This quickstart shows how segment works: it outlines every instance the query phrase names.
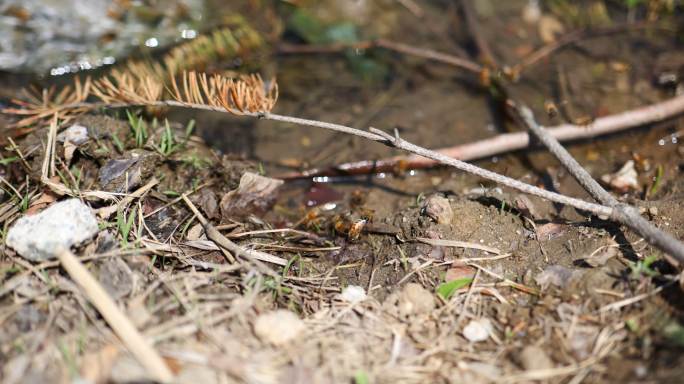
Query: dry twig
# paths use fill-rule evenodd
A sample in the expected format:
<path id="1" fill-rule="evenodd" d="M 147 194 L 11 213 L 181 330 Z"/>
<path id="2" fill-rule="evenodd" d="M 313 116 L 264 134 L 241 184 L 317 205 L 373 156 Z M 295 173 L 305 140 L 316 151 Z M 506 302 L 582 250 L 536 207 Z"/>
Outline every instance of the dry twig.
<path id="1" fill-rule="evenodd" d="M 258 261 L 262 261 L 271 263 L 282 266 L 287 265 L 287 260 L 264 252 L 244 248 L 234 243 L 222 234 L 204 217 L 190 200 L 184 194 L 182 198 L 198 219 L 203 227 L 208 238 L 217 244 L 222 249 L 230 253 L 224 253 L 231 263 L 233 263 L 237 260 L 230 254 L 232 253 L 237 257 L 243 257 L 253 262 Z M 261 271 L 267 271 L 264 267 Z"/>
<path id="2" fill-rule="evenodd" d="M 173 375 L 164 361 L 147 340 L 143 337 L 130 320 L 120 309 L 100 284 L 88 271 L 70 250 L 64 248 L 56 250 L 56 255 L 64 268 L 69 274 L 83 289 L 86 295 L 130 351 L 149 372 L 160 382 L 166 383 L 173 381 Z"/>
<path id="3" fill-rule="evenodd" d="M 559 142 L 578 140 L 600 136 L 635 128 L 672 118 L 684 113 L 684 96 L 677 96 L 672 99 L 620 113 L 599 118 L 587 125 L 564 124 L 546 128 L 547 132 Z M 391 172 L 400 170 L 430 168 L 441 163 L 418 155 L 411 156 L 399 156 L 377 160 L 366 160 L 341 164 L 328 169 L 313 169 L 279 176 L 286 179 L 341 175 L 356 175 L 380 172 Z M 438 149 L 435 152 L 464 161 L 475 160 L 530 147 L 531 142 L 529 132 L 522 132 L 506 133 L 471 143 Z"/>

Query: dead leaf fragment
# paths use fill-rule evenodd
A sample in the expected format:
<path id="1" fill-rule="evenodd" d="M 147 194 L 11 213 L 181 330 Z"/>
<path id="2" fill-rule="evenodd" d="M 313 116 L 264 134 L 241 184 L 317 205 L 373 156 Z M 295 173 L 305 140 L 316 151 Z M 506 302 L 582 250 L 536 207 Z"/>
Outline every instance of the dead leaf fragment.
<path id="1" fill-rule="evenodd" d="M 264 211 L 272 204 L 275 199 L 275 193 L 278 187 L 282 185 L 284 181 L 266 177 L 250 172 L 246 172 L 241 178 L 238 188 L 225 194 L 221 200 L 220 205 L 221 213 L 224 219 L 234 217 L 238 217 L 247 215 L 256 211 Z"/>
<path id="2" fill-rule="evenodd" d="M 205 188 L 199 192 L 198 197 L 196 203 L 204 212 L 207 218 L 214 219 L 219 217 L 218 204 L 217 198 L 215 193 L 209 189 Z"/>
<path id="3" fill-rule="evenodd" d="M 629 160 L 624 164 L 620 170 L 615 173 L 603 175 L 600 179 L 607 184 L 613 189 L 621 193 L 625 193 L 630 189 L 639 190 L 638 175 L 635 168 L 635 164 L 633 160 Z"/>
<path id="4" fill-rule="evenodd" d="M 96 383 L 104 383 L 109 380 L 113 366 L 120 352 L 119 348 L 109 343 L 96 353 L 89 353 L 84 355 L 82 364 L 81 365 L 81 377 L 85 382 Z"/>
<path id="5" fill-rule="evenodd" d="M 565 226 L 561 224 L 557 223 L 549 223 L 538 226 L 536 229 L 536 236 L 539 241 L 548 241 L 561 235 L 565 231 Z"/>
<path id="6" fill-rule="evenodd" d="M 582 271 L 573 270 L 561 265 L 552 265 L 545 268 L 544 271 L 537 275 L 535 279 L 538 285 L 545 289 L 552 285 L 562 288 L 565 288 L 572 281 L 577 279 L 582 275 Z"/>
<path id="7" fill-rule="evenodd" d="M 449 281 L 467 278 L 473 278 L 476 272 L 474 268 L 467 266 L 457 266 L 448 269 L 445 276 L 445 281 Z"/>
<path id="8" fill-rule="evenodd" d="M 400 314 L 404 316 L 408 316 L 418 314 L 427 313 L 433 310 L 435 306 L 435 300 L 432 293 L 427 290 L 420 285 L 415 283 L 408 283 L 402 290 L 399 297 L 399 301 L 398 305 Z"/>

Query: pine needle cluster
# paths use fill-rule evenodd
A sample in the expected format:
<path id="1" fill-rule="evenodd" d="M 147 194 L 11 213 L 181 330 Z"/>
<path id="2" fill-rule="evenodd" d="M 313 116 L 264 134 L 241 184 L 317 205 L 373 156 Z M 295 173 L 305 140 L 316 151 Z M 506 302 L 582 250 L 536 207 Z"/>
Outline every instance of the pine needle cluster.
<path id="1" fill-rule="evenodd" d="M 56 117 L 63 121 L 68 121 L 87 112 L 100 108 L 117 108 L 129 106 L 176 106 L 227 111 L 232 114 L 255 114 L 269 112 L 275 105 L 279 93 L 275 80 L 264 81 L 259 75 L 241 75 L 234 77 L 196 72 L 195 69 L 203 68 L 209 63 L 225 58 L 242 56 L 264 44 L 261 36 L 242 20 L 234 20 L 229 27 L 224 27 L 173 48 L 157 62 L 146 60 L 130 60 L 97 79 L 75 77 L 71 85 L 63 86 L 58 90 L 54 87 L 46 89 L 31 88 L 25 91 L 23 100 L 13 100 L 14 106 L 1 111 L 21 117 L 14 125 L 18 127 L 27 127 L 46 122 Z"/>

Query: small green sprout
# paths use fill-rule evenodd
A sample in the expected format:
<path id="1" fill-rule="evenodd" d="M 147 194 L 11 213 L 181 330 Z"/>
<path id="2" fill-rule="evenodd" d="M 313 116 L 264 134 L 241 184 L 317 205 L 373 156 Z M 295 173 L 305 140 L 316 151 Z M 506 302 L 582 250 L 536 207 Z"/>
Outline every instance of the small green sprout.
<path id="1" fill-rule="evenodd" d="M 651 267 L 659 258 L 657 254 L 653 254 L 643 259 L 631 264 L 630 268 L 631 270 L 631 274 L 633 278 L 639 278 L 645 276 L 653 277 L 658 275 L 658 272 Z"/>
<path id="2" fill-rule="evenodd" d="M 112 134 L 112 140 L 118 152 L 123 154 L 125 150 L 125 147 L 123 143 L 116 134 Z"/>
<path id="3" fill-rule="evenodd" d="M 126 112 L 131 130 L 134 136 L 136 147 L 140 148 L 144 147 L 147 141 L 148 137 L 148 133 L 147 124 L 141 115 L 137 117 L 128 110 Z"/>
<path id="4" fill-rule="evenodd" d="M 186 126 L 185 131 L 185 136 L 186 140 L 189 139 L 193 132 L 196 124 L 194 119 L 191 119 Z"/>
<path id="5" fill-rule="evenodd" d="M 457 279 L 453 280 L 440 284 L 437 288 L 437 294 L 445 300 L 449 300 L 457 290 L 467 286 L 474 280 L 470 277 L 465 278 Z"/>
<path id="6" fill-rule="evenodd" d="M 155 146 L 155 149 L 163 156 L 167 157 L 179 148 L 179 144 L 177 143 L 173 133 L 170 127 L 168 120 L 165 120 L 165 124 L 163 132 L 158 146 Z"/>
<path id="7" fill-rule="evenodd" d="M 17 156 L 12 156 L 14 157 L 9 157 L 0 159 L 0 165 L 8 165 L 19 160 L 19 157 Z"/>
<path id="8" fill-rule="evenodd" d="M 122 237 L 121 243 L 122 247 L 126 247 L 128 244 L 128 240 L 133 224 L 136 214 L 136 208 L 134 207 L 129 214 L 127 218 L 122 210 L 117 211 L 117 228 L 119 233 Z"/>

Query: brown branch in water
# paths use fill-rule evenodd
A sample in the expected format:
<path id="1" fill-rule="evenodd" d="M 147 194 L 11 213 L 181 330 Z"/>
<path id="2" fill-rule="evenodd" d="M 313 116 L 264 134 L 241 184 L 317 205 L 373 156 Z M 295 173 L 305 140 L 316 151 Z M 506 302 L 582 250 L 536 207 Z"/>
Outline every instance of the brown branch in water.
<path id="1" fill-rule="evenodd" d="M 515 111 L 522 122 L 559 161 L 587 192 L 602 204 L 613 208 L 612 220 L 626 226 L 643 237 L 646 241 L 674 257 L 680 263 L 684 263 L 684 244 L 669 234 L 659 229 L 642 217 L 634 207 L 621 203 L 601 186 L 570 154 L 549 132 L 548 130 L 537 123 L 531 110 L 523 106 L 517 106 L 511 102 L 508 106 Z"/>
<path id="2" fill-rule="evenodd" d="M 352 43 L 343 43 L 312 45 L 306 44 L 282 44 L 277 47 L 278 54 L 302 54 L 335 53 L 350 49 L 361 49 L 382 48 L 392 51 L 449 65 L 483 76 L 484 67 L 474 61 L 444 52 L 418 47 L 385 39 L 369 40 Z M 586 29 L 570 32 L 556 41 L 543 46 L 528 55 L 512 67 L 506 67 L 502 69 L 509 78 L 516 80 L 528 69 L 543 59 L 568 46 L 589 39 L 601 37 L 608 35 L 641 30 L 654 29 L 666 32 L 673 32 L 672 28 L 656 25 L 650 21 L 640 23 L 627 23 L 605 28 L 598 28 Z"/>
<path id="3" fill-rule="evenodd" d="M 561 142 L 591 138 L 635 128 L 673 118 L 684 113 L 684 94 L 665 101 L 624 112 L 599 118 L 586 126 L 570 124 L 564 124 L 553 127 L 546 128 L 549 134 Z M 307 178 L 321 176 L 359 175 L 373 173 L 402 171 L 410 169 L 422 169 L 431 167 L 441 164 L 436 161 L 418 156 L 399 156 L 377 160 L 366 160 L 341 164 L 325 169 L 313 169 L 281 175 L 284 179 Z M 526 132 L 513 132 L 499 135 L 471 143 L 442 148 L 434 151 L 444 155 L 465 161 L 480 159 L 530 147 L 530 135 Z"/>
<path id="4" fill-rule="evenodd" d="M 471 37 L 477 48 L 480 56 L 480 60 L 484 63 L 486 67 L 498 68 L 499 66 L 487 41 L 484 37 L 477 15 L 472 3 L 473 0 L 462 0 L 460 1 L 467 27 Z"/>
<path id="5" fill-rule="evenodd" d="M 650 29 L 657 29 L 661 31 L 673 32 L 672 29 L 654 24 L 646 21 L 637 23 L 626 23 L 604 28 L 595 28 L 579 30 L 567 33 L 558 40 L 545 45 L 532 52 L 515 65 L 508 69 L 508 73 L 513 79 L 517 79 L 527 69 L 533 66 L 541 60 L 566 47 L 588 39 L 602 37 L 614 34 Z"/>

